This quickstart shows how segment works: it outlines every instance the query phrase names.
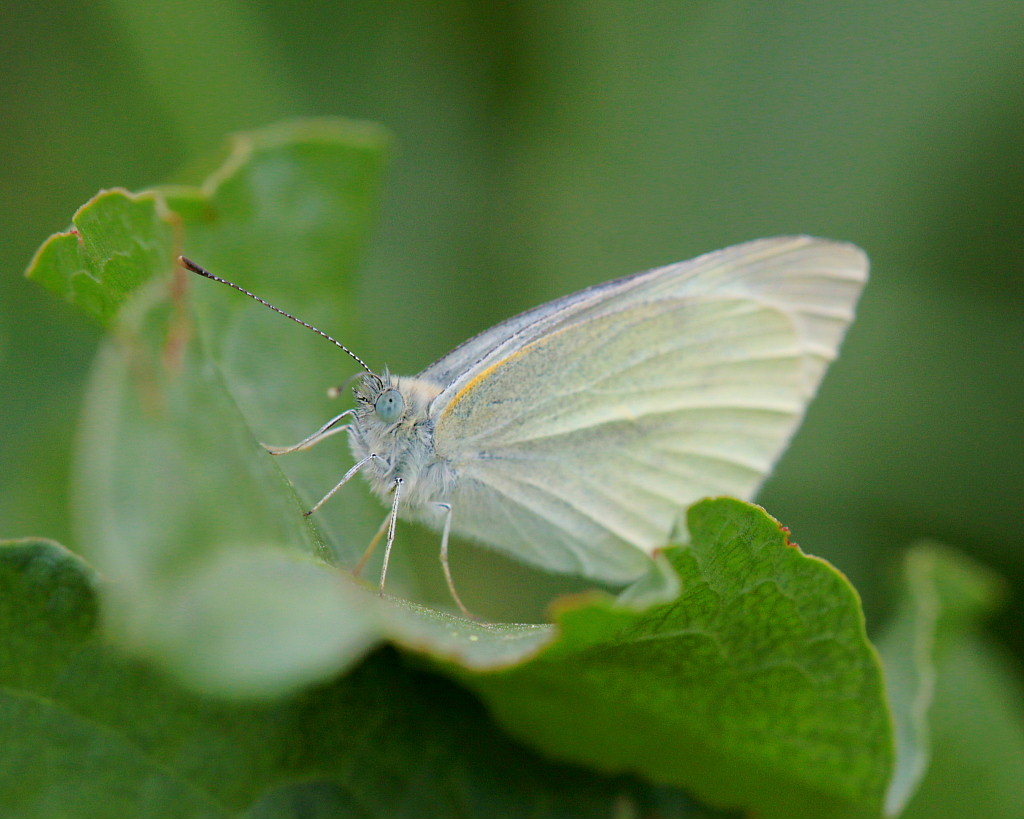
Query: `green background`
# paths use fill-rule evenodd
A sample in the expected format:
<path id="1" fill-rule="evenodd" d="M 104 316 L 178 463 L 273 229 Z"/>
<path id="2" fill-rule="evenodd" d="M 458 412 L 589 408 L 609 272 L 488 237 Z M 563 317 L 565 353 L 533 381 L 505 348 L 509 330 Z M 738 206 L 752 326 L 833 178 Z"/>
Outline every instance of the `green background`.
<path id="1" fill-rule="evenodd" d="M 352 342 L 371 364 L 414 373 L 470 334 L 522 309 L 589 284 L 759 236 L 801 231 L 859 243 L 873 259 L 873 278 L 848 341 L 797 439 L 759 499 L 809 551 L 833 560 L 863 592 L 871 623 L 880 623 L 901 547 L 924 535 L 954 544 L 1011 579 L 1017 591 L 995 628 L 1004 644 L 1024 653 L 1020 621 L 1024 613 L 1024 467 L 1024 5 L 1017 2 L 645 3 L 318 3 L 269 5 L 226 2 L 39 4 L 16 0 L 0 10 L 0 152 L 0 536 L 42 535 L 75 545 L 65 488 L 82 389 L 100 333 L 87 318 L 20 277 L 35 248 L 99 188 L 117 185 L 138 189 L 183 176 L 183 167 L 220 146 L 226 133 L 296 115 L 343 115 L 382 122 L 396 137 L 380 230 L 362 272 L 359 308 L 374 331 Z M 510 566 L 483 559 L 479 588 L 502 588 Z M 323 386 L 337 383 L 352 370 L 341 360 Z"/>

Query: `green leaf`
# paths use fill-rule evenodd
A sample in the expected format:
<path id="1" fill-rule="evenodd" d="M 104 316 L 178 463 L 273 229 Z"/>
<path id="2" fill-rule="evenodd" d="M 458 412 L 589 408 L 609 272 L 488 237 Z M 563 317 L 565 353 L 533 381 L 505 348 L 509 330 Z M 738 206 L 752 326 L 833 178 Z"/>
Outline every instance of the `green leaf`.
<path id="1" fill-rule="evenodd" d="M 934 690 L 937 628 L 942 604 L 934 582 L 932 561 L 923 553 L 909 554 L 906 569 L 906 593 L 900 611 L 878 644 L 886 672 L 886 683 L 896 731 L 896 765 L 886 798 L 885 811 L 888 816 L 899 816 L 917 787 L 927 767 L 929 750 L 928 735 L 928 714 Z"/>
<path id="2" fill-rule="evenodd" d="M 164 189 L 169 205 L 183 219 L 184 250 L 196 261 L 322 329 L 358 351 L 360 344 L 355 271 L 377 219 L 382 173 L 390 138 L 382 129 L 368 124 L 334 120 L 300 120 L 233 137 L 227 159 L 197 188 Z M 273 443 L 290 443 L 304 437 L 340 411 L 338 403 L 327 398 L 327 388 L 339 384 L 359 368 L 335 346 L 221 285 L 192 277 L 190 300 L 209 361 L 216 368 L 252 439 Z M 354 486 L 316 516 L 333 553 L 346 565 L 354 565 L 385 514 L 377 501 Z M 298 491 L 306 510 L 336 483 L 351 461 L 341 437 L 312 451 L 276 462 Z"/>
<path id="3" fill-rule="evenodd" d="M 246 332 L 253 304 L 204 288 L 203 310 L 194 320 L 183 298 L 190 283 L 172 261 L 178 249 L 168 240 L 147 255 L 136 254 L 131 225 L 110 204 L 145 202 L 154 214 L 167 211 L 156 194 L 99 196 L 75 215 L 86 247 L 97 246 L 120 263 L 135 291 L 114 289 L 110 275 L 102 283 L 116 329 L 99 354 L 88 391 L 77 468 L 75 496 L 82 550 L 112 582 L 103 612 L 113 634 L 198 687 L 227 694 L 266 695 L 329 676 L 362 656 L 380 635 L 364 593 L 329 565 L 334 556 L 314 521 L 300 514 L 307 507 L 279 466 L 257 443 L 249 411 L 263 399 L 286 417 L 284 393 L 294 407 L 295 387 L 282 380 L 278 399 L 266 388 L 266 363 L 258 356 L 261 332 Z M 384 140 L 375 128 L 315 120 L 238 137 L 225 164 L 202 187 L 168 192 L 183 249 L 209 264 L 275 278 L 294 297 L 312 298 L 331 284 L 344 283 L 373 221 Z M 288 348 L 266 340 L 281 374 L 304 369 L 302 342 Z M 74 271 L 55 260 L 55 278 L 74 279 Z M 232 368 L 233 351 L 247 354 L 244 366 Z M 161 236 L 170 237 L 169 223 L 161 223 Z"/>
<path id="4" fill-rule="evenodd" d="M 562 606 L 558 614 L 559 638 L 530 660 L 509 668 L 459 676 L 482 696 L 508 731 L 555 757 L 588 764 L 602 770 L 636 772 L 651 780 L 683 786 L 712 805 L 747 809 L 763 816 L 877 815 L 892 767 L 892 734 L 878 659 L 867 639 L 857 594 L 837 570 L 791 546 L 777 522 L 758 508 L 729 498 L 699 502 L 688 513 L 692 544 L 669 552 L 683 590 L 678 601 L 642 612 L 630 611 L 605 598 Z"/>
<path id="5" fill-rule="evenodd" d="M 1024 690 L 1021 684 L 1019 661 L 980 635 L 965 634 L 950 643 L 939 665 L 934 701 L 930 714 L 932 754 L 928 771 L 903 815 L 907 819 L 946 817 L 950 819 L 1002 819 L 1020 815 L 1024 777 Z"/>
<path id="6" fill-rule="evenodd" d="M 931 751 L 930 712 L 935 694 L 937 674 L 950 643 L 960 643 L 1000 597 L 1001 587 L 997 577 L 953 550 L 933 544 L 920 544 L 909 551 L 906 559 L 904 596 L 898 612 L 878 642 L 886 673 L 887 690 L 896 728 L 897 763 L 886 799 L 886 814 L 892 816 L 901 815 L 917 789 L 927 769 Z"/>
<path id="7" fill-rule="evenodd" d="M 494 623 L 475 621 L 400 599 L 391 599 L 380 609 L 385 630 L 393 641 L 408 649 L 426 654 L 435 659 L 445 659 L 469 669 L 487 670 L 516 664 L 529 658 L 559 638 L 559 629 L 549 624 L 513 623 Z M 675 599 L 680 589 L 679 575 L 662 552 L 656 556 L 650 571 L 620 593 L 615 599 L 615 606 L 625 611 L 638 611 Z M 575 599 L 566 597 L 560 605 L 568 608 L 603 595 L 594 592 Z"/>
<path id="8" fill-rule="evenodd" d="M 392 651 L 377 653 L 346 678 L 283 699 L 243 705 L 200 697 L 105 645 L 95 634 L 97 577 L 82 561 L 52 541 L 0 542 L 0 737 L 4 764 L 0 766 L 0 815 L 22 819 L 134 817 L 248 817 L 262 819 L 315 816 L 434 818 L 516 816 L 587 819 L 610 816 L 615 805 L 623 816 L 645 816 L 657 806 L 664 818 L 709 816 L 675 793 L 648 789 L 630 780 L 604 778 L 567 766 L 546 762 L 512 743 L 488 721 L 480 705 L 449 682 L 409 667 Z"/>
<path id="9" fill-rule="evenodd" d="M 178 365 L 166 365 L 160 356 L 166 310 L 161 302 L 133 322 L 139 302 L 130 304 L 117 336 L 100 355 L 90 389 L 89 412 L 102 420 L 83 429 L 78 493 L 83 548 L 111 580 L 104 611 L 111 630 L 140 652 L 152 656 L 200 688 L 259 696 L 325 677 L 361 656 L 376 638 L 376 630 L 359 603 L 360 592 L 317 555 L 326 551 L 320 534 L 306 518 L 290 484 L 250 436 L 217 371 L 205 359 L 199 342 L 190 343 Z"/>
<path id="10" fill-rule="evenodd" d="M 352 285 L 351 276 L 365 249 L 377 218 L 381 179 L 389 138 L 382 128 L 366 123 L 314 119 L 289 122 L 233 137 L 228 158 L 197 190 L 178 189 L 168 202 L 184 218 L 186 248 L 212 266 L 226 265 L 259 281 L 274 280 L 293 298 L 314 300 L 341 286 L 343 291 L 334 300 L 342 304 Z"/>
<path id="11" fill-rule="evenodd" d="M 39 249 L 26 272 L 27 276 L 83 310 L 104 325 L 109 325 L 126 299 L 150 278 L 168 274 L 172 265 L 172 229 L 160 199 L 152 193 L 135 195 L 121 189 L 102 191 L 75 213 L 70 230 L 52 235 Z"/>
<path id="12" fill-rule="evenodd" d="M 0 747 L 4 747 L 4 765 L 0 766 L 0 808 L 5 816 L 34 817 L 71 816 L 145 816 L 220 817 L 226 814 L 180 777 L 168 771 L 117 732 L 62 702 L 61 690 L 100 683 L 83 674 L 68 674 L 90 649 L 98 610 L 94 596 L 95 574 L 71 554 L 52 541 L 26 540 L 0 543 Z"/>

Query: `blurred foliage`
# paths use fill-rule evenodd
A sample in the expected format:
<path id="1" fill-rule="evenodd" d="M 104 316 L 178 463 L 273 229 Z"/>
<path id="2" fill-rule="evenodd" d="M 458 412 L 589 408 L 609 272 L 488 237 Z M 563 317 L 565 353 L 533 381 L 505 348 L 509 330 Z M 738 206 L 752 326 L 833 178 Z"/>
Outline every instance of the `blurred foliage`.
<path id="1" fill-rule="evenodd" d="M 24 819 L 135 817 L 246 817 L 272 819 L 303 816 L 436 818 L 529 815 L 539 819 L 607 817 L 613 801 L 642 805 L 658 794 L 635 780 L 604 778 L 572 767 L 552 764 L 517 746 L 489 723 L 480 705 L 452 684 L 406 666 L 393 652 L 379 652 L 347 677 L 273 702 L 237 704 L 202 698 L 121 655 L 93 633 L 96 620 L 95 577 L 75 556 L 48 540 L 0 544 L 0 736 L 5 762 L 0 768 L 0 803 L 5 817 Z M 685 803 L 660 815 L 668 819 L 707 816 Z"/>
<path id="2" fill-rule="evenodd" d="M 96 633 L 100 579 L 82 560 L 51 540 L 0 541 L 0 731 L 5 763 L 0 769 L 0 803 L 6 817 L 259 816 L 608 816 L 614 804 L 622 815 L 670 818 L 710 815 L 677 792 L 619 776 L 598 776 L 539 759 L 503 738 L 468 696 L 379 652 L 347 676 L 288 695 L 247 702 L 206 698 L 125 657 Z M 688 516 L 695 547 L 672 556 L 689 590 L 678 602 L 637 614 L 596 601 L 561 613 L 564 639 L 522 665 L 475 674 L 462 667 L 457 674 L 480 691 L 505 725 L 555 757 L 579 760 L 609 772 L 635 771 L 652 780 L 686 783 L 712 802 L 756 807 L 758 815 L 786 817 L 878 816 L 893 754 L 877 661 L 866 640 L 854 593 L 832 569 L 792 547 L 776 522 L 756 508 L 729 499 L 695 505 Z M 992 601 L 986 576 L 941 550 L 918 548 L 907 565 L 907 607 L 888 634 L 890 690 L 906 664 L 925 674 L 928 685 L 910 681 L 905 698 L 895 695 L 897 726 L 914 716 L 918 736 L 899 746 L 898 793 L 893 816 L 917 784 L 939 644 L 977 645 L 969 628 Z M 987 690 L 972 711 L 1003 747 L 1014 743 L 1014 721 L 1003 721 L 1005 683 L 996 669 L 981 678 Z M 977 806 L 1012 804 L 1016 769 L 1011 762 L 1008 773 L 987 774 Z M 974 673 L 971 661 L 941 668 L 940 681 Z M 195 632 L 198 655 L 211 627 L 199 623 Z M 255 657 L 269 649 L 252 643 Z M 755 562 L 751 574 L 735 571 Z M 763 618 L 766 605 L 779 616 Z"/>
<path id="3" fill-rule="evenodd" d="M 0 9 L 1 83 L 0 266 L 0 535 L 47 535 L 76 546 L 68 512 L 69 452 L 98 332 L 76 310 L 55 305 L 20 276 L 41 236 L 67 225 L 68 214 L 103 186 L 142 188 L 169 177 L 195 154 L 216 149 L 226 132 L 296 113 L 341 114 L 381 121 L 398 137 L 382 227 L 361 278 L 358 307 L 377 330 L 359 341 L 361 355 L 401 372 L 417 370 L 469 335 L 518 310 L 584 285 L 756 236 L 804 231 L 857 242 L 872 255 L 873 277 L 845 350 L 761 502 L 796 530 L 802 544 L 846 570 L 862 593 L 872 622 L 880 623 L 899 546 L 924 535 L 955 543 L 1011 579 L 1011 600 L 999 632 L 1018 653 L 1007 658 L 980 639 L 948 654 L 956 682 L 938 688 L 935 764 L 912 811 L 928 796 L 949 815 L 1004 816 L 1008 798 L 984 803 L 982 786 L 1013 767 L 985 764 L 986 754 L 1019 753 L 1024 720 L 1006 679 L 1020 672 L 1024 587 L 1024 470 L 1021 465 L 1024 346 L 1019 343 L 1024 292 L 1024 8 L 1014 0 L 952 4 L 927 2 L 745 3 L 473 3 L 219 4 L 39 3 L 15 0 Z M 536 577 L 493 555 L 457 549 L 452 558 L 471 606 L 495 587 L 526 587 Z M 968 778 L 980 795 L 962 810 L 943 785 Z"/>
<path id="4" fill-rule="evenodd" d="M 900 815 L 914 796 L 929 768 L 933 754 L 932 726 L 942 702 L 935 706 L 936 688 L 948 686 L 948 678 L 964 671 L 953 669 L 948 660 L 951 645 L 963 643 L 1002 602 L 1002 586 L 999 578 L 952 549 L 933 543 L 918 543 L 906 554 L 904 585 L 897 616 L 893 617 L 877 640 L 883 664 L 896 735 L 896 768 L 887 793 L 885 808 L 887 815 Z M 991 799 L 993 805 L 1013 793 L 1012 778 L 997 779 Z M 939 753 L 944 753 L 946 746 L 940 744 Z"/>

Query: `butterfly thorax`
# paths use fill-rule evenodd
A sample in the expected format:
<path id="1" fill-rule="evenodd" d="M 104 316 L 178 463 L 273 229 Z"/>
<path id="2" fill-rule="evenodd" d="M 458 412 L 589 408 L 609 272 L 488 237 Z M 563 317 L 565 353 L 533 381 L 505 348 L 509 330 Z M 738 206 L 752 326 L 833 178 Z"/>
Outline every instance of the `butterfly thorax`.
<path id="1" fill-rule="evenodd" d="M 433 502 L 445 502 L 455 485 L 454 473 L 447 461 L 437 455 L 434 445 L 434 423 L 429 410 L 431 402 L 442 391 L 439 385 L 419 379 L 393 376 L 386 372 L 382 375 L 364 374 L 354 391 L 358 404 L 351 427 L 350 444 L 355 457 L 361 460 L 372 454 L 378 457 L 369 462 L 363 472 L 376 495 L 389 502 L 397 480 L 402 479 L 402 506 L 420 507 Z M 382 397 L 390 403 L 381 407 Z"/>

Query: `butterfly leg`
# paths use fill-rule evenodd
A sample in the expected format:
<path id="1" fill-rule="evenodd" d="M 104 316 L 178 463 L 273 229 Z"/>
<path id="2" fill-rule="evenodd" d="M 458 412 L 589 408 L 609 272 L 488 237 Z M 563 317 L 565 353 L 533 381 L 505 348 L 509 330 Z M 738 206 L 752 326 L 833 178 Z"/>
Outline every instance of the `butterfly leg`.
<path id="1" fill-rule="evenodd" d="M 387 531 L 389 526 L 391 515 L 389 511 L 360 559 L 352 571 L 353 575 L 359 576 Z"/>
<path id="2" fill-rule="evenodd" d="M 350 409 L 343 412 L 331 419 L 315 432 L 293 446 L 281 447 L 263 444 L 264 448 L 272 455 L 282 455 L 309 449 L 330 436 L 349 429 L 348 425 L 338 425 L 339 421 L 348 416 L 352 415 L 354 411 Z"/>
<path id="3" fill-rule="evenodd" d="M 348 470 L 338 484 L 333 487 L 328 493 L 309 510 L 303 513 L 305 517 L 314 513 L 351 479 L 358 471 L 371 461 L 380 457 L 375 454 L 370 454 Z"/>
<path id="4" fill-rule="evenodd" d="M 448 556 L 448 549 L 452 515 L 452 505 L 439 501 L 436 506 L 444 510 L 445 514 L 440 552 L 440 559 L 444 574 L 450 594 L 464 616 L 470 619 L 477 619 L 466 607 L 457 592 L 452 577 Z"/>
<path id="5" fill-rule="evenodd" d="M 393 487 L 394 497 L 391 512 L 388 519 L 388 533 L 380 581 L 379 593 L 383 597 L 386 576 L 392 547 L 394 541 L 398 507 L 399 505 L 401 492 L 404 481 L 402 478 L 397 478 Z"/>

